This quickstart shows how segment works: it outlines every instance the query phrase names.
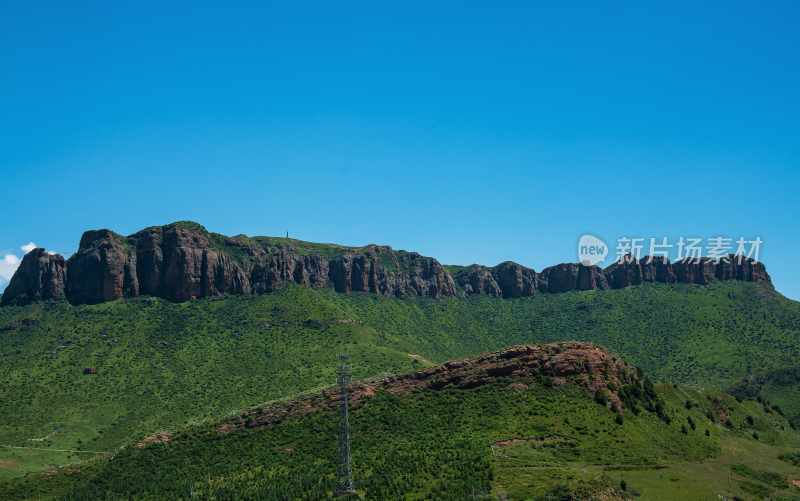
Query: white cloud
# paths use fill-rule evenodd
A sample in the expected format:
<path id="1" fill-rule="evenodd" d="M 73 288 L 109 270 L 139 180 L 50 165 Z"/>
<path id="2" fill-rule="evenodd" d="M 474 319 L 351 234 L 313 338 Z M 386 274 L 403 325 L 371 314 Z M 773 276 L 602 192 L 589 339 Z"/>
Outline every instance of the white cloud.
<path id="1" fill-rule="evenodd" d="M 10 281 L 11 278 L 18 267 L 20 263 L 20 259 L 16 255 L 12 254 L 8 254 L 0 258 L 0 279 L 6 282 Z"/>
<path id="2" fill-rule="evenodd" d="M 20 247 L 22 251 L 26 254 L 38 247 L 35 243 L 31 242 L 29 242 L 29 243 Z"/>

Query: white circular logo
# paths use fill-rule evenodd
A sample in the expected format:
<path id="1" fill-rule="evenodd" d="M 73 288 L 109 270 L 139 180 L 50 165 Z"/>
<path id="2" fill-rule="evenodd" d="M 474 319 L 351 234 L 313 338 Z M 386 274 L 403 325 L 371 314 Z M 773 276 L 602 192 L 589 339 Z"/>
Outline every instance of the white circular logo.
<path id="1" fill-rule="evenodd" d="M 585 266 L 589 266 L 596 265 L 604 261 L 608 254 L 608 247 L 603 240 L 595 236 L 588 234 L 586 234 L 581 236 L 578 242 L 578 261 Z"/>

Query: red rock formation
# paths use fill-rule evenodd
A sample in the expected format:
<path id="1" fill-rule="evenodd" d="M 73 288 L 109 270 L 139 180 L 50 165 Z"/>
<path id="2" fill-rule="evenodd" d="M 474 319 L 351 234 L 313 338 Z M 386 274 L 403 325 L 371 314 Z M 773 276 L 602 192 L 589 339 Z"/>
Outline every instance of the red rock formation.
<path id="1" fill-rule="evenodd" d="M 353 383 L 349 389 L 351 406 L 357 406 L 381 391 L 401 396 L 417 390 L 435 391 L 448 386 L 464 389 L 474 388 L 495 382 L 498 377 L 507 377 L 519 381 L 526 381 L 526 387 L 537 382 L 537 377 L 544 376 L 557 383 L 577 385 L 585 390 L 589 398 L 600 392 L 606 393 L 611 409 L 622 412 L 624 407 L 617 391 L 625 385 L 642 383 L 637 370 L 607 351 L 589 343 L 563 342 L 543 345 L 523 345 L 469 359 L 448 362 L 442 365 L 409 374 Z M 220 424 L 218 431 L 225 433 L 244 427 L 250 428 L 271 425 L 290 417 L 299 416 L 318 411 L 335 409 L 338 405 L 339 393 L 335 387 L 316 394 L 304 396 L 291 401 L 267 405 L 248 411 L 237 417 Z"/>
<path id="2" fill-rule="evenodd" d="M 116 299 L 126 296 L 135 296 L 139 294 L 139 287 L 136 270 L 136 257 L 135 250 L 127 239 L 108 230 L 87 231 L 81 239 L 79 251 L 67 261 L 67 280 L 66 295 L 71 302 L 93 304 Z"/>
<path id="3" fill-rule="evenodd" d="M 716 280 L 736 280 L 752 282 L 761 282 L 771 285 L 771 280 L 763 264 L 740 256 L 731 255 L 718 261 L 706 257 L 699 259 L 683 259 L 673 264 L 661 256 L 651 258 L 645 257 L 638 261 L 628 256 L 606 268 L 604 271 L 612 288 L 617 289 L 649 282 L 664 283 L 682 283 L 706 285 Z"/>
<path id="4" fill-rule="evenodd" d="M 69 260 L 66 296 L 74 304 L 91 304 L 127 297 L 150 295 L 178 301 L 229 294 L 267 293 L 292 283 L 308 287 L 331 287 L 340 292 L 368 292 L 391 296 L 420 296 L 439 297 L 456 295 L 454 280 L 435 259 L 382 246 L 369 246 L 358 249 L 344 248 L 334 257 L 300 252 L 290 244 L 263 243 L 243 237 L 228 238 L 209 233 L 197 224 L 174 224 L 169 226 L 148 228 L 128 237 L 123 237 L 107 230 L 85 232 L 78 252 Z"/>
<path id="5" fill-rule="evenodd" d="M 448 297 L 457 295 L 456 282 L 464 294 L 480 294 L 508 298 L 531 296 L 539 292 L 555 293 L 628 287 L 648 282 L 707 284 L 715 280 L 738 280 L 772 284 L 763 264 L 730 256 L 718 263 L 706 258 L 696 262 L 685 260 L 672 264 L 662 257 L 635 259 L 629 257 L 604 269 L 575 263 L 564 263 L 544 269 L 541 273 L 508 260 L 492 268 L 474 265 L 461 269 L 453 278 L 437 260 L 413 252 L 395 251 L 388 247 L 372 245 L 359 248 L 313 244 L 282 239 L 231 237 L 210 233 L 196 223 L 176 223 L 161 227 L 150 227 L 126 238 L 108 230 L 88 231 L 83 235 L 78 252 L 65 263 L 61 257 L 48 257 L 42 250 L 25 260 L 3 295 L 2 304 L 26 304 L 37 300 L 66 298 L 74 304 L 92 304 L 127 297 L 150 295 L 177 301 L 225 295 L 268 293 L 291 283 L 313 288 L 330 287 L 341 293 L 362 292 L 397 297 L 413 296 Z"/>
<path id="6" fill-rule="evenodd" d="M 683 259 L 674 263 L 673 267 L 678 283 L 690 283 L 706 285 L 715 280 L 716 274 L 716 263 L 712 260 L 708 258 L 694 259 Z"/>
<path id="7" fill-rule="evenodd" d="M 604 290 L 609 288 L 607 278 L 601 269 L 596 266 L 588 266 L 578 263 L 564 263 L 544 269 L 540 274 L 541 288 L 547 292 L 556 293 L 566 292 L 576 290 Z"/>
<path id="8" fill-rule="evenodd" d="M 719 261 L 716 266 L 715 277 L 720 280 L 737 280 L 755 282 L 772 282 L 763 264 L 744 257 L 731 254 Z"/>
<path id="9" fill-rule="evenodd" d="M 463 269 L 454 276 L 457 283 L 464 291 L 467 295 L 478 294 L 484 294 L 495 297 L 503 296 L 503 291 L 498 284 L 492 274 L 492 269 L 479 265 L 472 265 Z"/>
<path id="10" fill-rule="evenodd" d="M 632 255 L 627 255 L 604 270 L 611 288 L 616 289 L 652 282 L 667 283 L 675 283 L 677 280 L 673 267 L 669 260 L 662 256 L 644 257 L 637 261 Z"/>
<path id="11" fill-rule="evenodd" d="M 506 298 L 513 298 L 527 296 L 532 296 L 538 288 L 538 277 L 534 270 L 525 267 L 511 261 L 507 261 L 495 266 L 492 270 L 492 275 L 502 292 L 502 296 Z"/>
<path id="12" fill-rule="evenodd" d="M 41 248 L 36 248 L 25 255 L 20 265 L 3 294 L 1 305 L 22 305 L 41 300 L 60 300 L 65 297 L 66 265 L 63 257 L 59 255 L 51 255 Z"/>

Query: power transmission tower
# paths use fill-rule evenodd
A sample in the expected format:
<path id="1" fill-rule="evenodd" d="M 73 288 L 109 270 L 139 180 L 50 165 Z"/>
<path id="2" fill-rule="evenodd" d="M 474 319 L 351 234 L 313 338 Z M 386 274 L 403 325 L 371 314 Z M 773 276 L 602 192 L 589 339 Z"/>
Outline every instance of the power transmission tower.
<path id="1" fill-rule="evenodd" d="M 340 391 L 340 415 L 339 438 L 339 461 L 337 474 L 338 482 L 336 494 L 340 496 L 347 496 L 355 494 L 352 472 L 350 444 L 349 413 L 349 402 L 348 388 L 351 378 L 351 370 L 349 364 L 349 356 L 342 353 L 339 357 L 340 364 L 337 370 L 337 379 Z"/>

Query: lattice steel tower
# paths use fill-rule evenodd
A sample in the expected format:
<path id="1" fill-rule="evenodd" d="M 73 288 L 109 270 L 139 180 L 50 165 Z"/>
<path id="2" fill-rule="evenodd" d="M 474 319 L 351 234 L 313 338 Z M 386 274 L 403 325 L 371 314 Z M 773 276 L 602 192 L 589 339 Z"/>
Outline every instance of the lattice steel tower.
<path id="1" fill-rule="evenodd" d="M 348 386 L 351 380 L 351 370 L 349 364 L 349 356 L 342 353 L 339 357 L 339 366 L 337 372 L 337 379 L 340 391 L 340 415 L 339 438 L 339 462 L 337 474 L 338 478 L 337 495 L 343 496 L 355 494 L 352 472 L 350 444 L 349 413 L 349 403 Z"/>

